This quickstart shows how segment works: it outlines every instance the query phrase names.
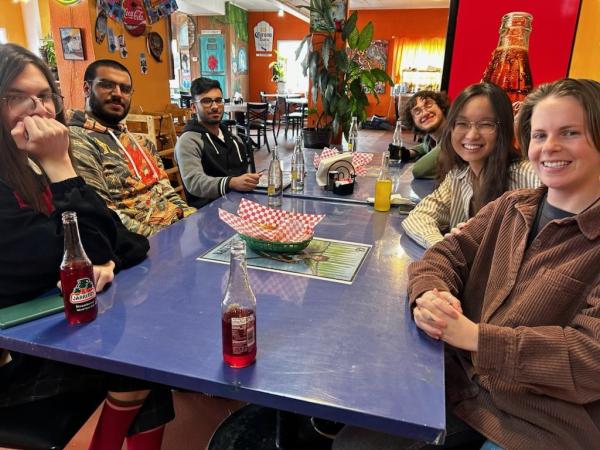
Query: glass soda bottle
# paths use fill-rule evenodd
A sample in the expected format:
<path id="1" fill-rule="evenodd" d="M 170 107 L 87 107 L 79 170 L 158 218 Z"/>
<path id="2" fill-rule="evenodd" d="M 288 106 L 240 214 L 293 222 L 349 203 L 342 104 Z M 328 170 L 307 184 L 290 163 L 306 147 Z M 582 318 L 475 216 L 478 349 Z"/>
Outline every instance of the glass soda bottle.
<path id="1" fill-rule="evenodd" d="M 391 201 L 392 181 L 389 174 L 389 152 L 385 151 L 382 155 L 382 164 L 379 176 L 375 184 L 374 207 L 375 211 L 389 211 L 391 206 Z"/>
<path id="2" fill-rule="evenodd" d="M 273 150 L 273 156 L 268 169 L 268 187 L 267 185 L 268 203 L 268 207 L 280 207 L 282 203 L 283 189 L 283 175 L 281 166 L 276 147 Z"/>
<path id="3" fill-rule="evenodd" d="M 303 150 L 302 143 L 302 136 L 301 134 L 296 137 L 294 150 L 292 155 L 291 164 L 291 190 L 294 192 L 299 192 L 303 191 L 304 187 L 305 169 L 305 163 Z"/>
<path id="4" fill-rule="evenodd" d="M 246 263 L 246 247 L 245 242 L 239 239 L 234 239 L 231 245 L 230 252 L 230 269 L 228 283 L 221 306 L 222 324 L 223 360 L 230 366 L 236 368 L 246 367 L 255 361 L 257 349 L 256 340 L 256 300 L 249 284 Z"/>
<path id="5" fill-rule="evenodd" d="M 76 324 L 88 322 L 95 319 L 98 311 L 92 263 L 87 256 L 82 246 L 79 233 L 76 212 L 67 211 L 62 213 L 62 220 L 64 232 L 64 254 L 60 269 L 60 275 L 65 315 L 69 324 Z"/>
<path id="6" fill-rule="evenodd" d="M 521 103 L 533 87 L 528 55 L 529 45 L 529 36 L 531 31 L 532 15 L 525 12 L 512 12 L 503 16 L 499 33 L 499 39 L 498 44 L 482 77 L 482 82 L 491 82 L 505 90 L 513 104 L 513 108 L 516 113 Z"/>
<path id="7" fill-rule="evenodd" d="M 349 131 L 348 144 L 348 152 L 358 152 L 358 126 L 357 117 L 353 116 Z"/>

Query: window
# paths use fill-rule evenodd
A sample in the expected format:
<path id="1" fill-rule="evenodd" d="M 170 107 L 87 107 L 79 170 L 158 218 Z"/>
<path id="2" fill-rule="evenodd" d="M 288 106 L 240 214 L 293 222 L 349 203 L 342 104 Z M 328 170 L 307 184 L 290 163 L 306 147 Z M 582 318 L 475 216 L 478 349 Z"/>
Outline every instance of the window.
<path id="1" fill-rule="evenodd" d="M 301 42 L 300 40 L 278 40 L 277 42 L 278 52 L 281 57 L 286 58 L 285 78 L 286 84 L 286 90 L 290 92 L 308 92 L 308 77 L 303 76 L 301 64 L 306 54 L 306 46 L 304 46 L 303 51 L 297 61 L 296 58 L 295 53 Z"/>
<path id="2" fill-rule="evenodd" d="M 8 42 L 7 39 L 7 35 L 6 28 L 0 28 L 0 44 L 5 44 Z"/>

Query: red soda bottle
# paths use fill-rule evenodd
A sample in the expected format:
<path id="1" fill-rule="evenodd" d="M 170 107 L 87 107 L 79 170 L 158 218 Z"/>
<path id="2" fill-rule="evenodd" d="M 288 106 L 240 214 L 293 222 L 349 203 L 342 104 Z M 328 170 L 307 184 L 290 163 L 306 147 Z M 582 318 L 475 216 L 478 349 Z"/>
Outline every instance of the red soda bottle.
<path id="1" fill-rule="evenodd" d="M 76 212 L 67 211 L 62 213 L 62 218 L 64 234 L 64 254 L 60 269 L 60 277 L 63 296 L 65 316 L 69 324 L 77 324 L 92 321 L 97 317 L 97 304 L 92 263 L 87 256 L 81 243 L 77 221 Z"/>
<path id="2" fill-rule="evenodd" d="M 246 246 L 244 241 L 236 239 L 231 243 L 230 254 L 230 270 L 227 288 L 221 305 L 222 323 L 223 359 L 230 366 L 236 368 L 246 367 L 255 361 L 257 349 L 256 340 L 256 300 L 249 284 L 246 263 Z"/>

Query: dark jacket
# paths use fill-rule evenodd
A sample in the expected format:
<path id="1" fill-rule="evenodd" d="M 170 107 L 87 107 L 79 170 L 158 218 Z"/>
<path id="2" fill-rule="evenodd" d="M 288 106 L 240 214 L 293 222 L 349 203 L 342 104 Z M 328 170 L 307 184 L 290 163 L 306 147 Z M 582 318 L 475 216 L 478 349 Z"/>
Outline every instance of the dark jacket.
<path id="1" fill-rule="evenodd" d="M 65 211 L 73 211 L 77 213 L 80 236 L 86 253 L 94 264 L 103 264 L 111 260 L 115 262 L 117 270 L 132 266 L 145 258 L 149 245 L 145 237 L 128 231 L 122 224 L 116 215 L 79 176 L 57 183 L 52 183 L 47 194 L 52 203 L 54 210 L 49 216 L 36 211 L 24 203 L 10 187 L 0 180 L 0 308 L 32 299 L 56 286 L 64 248 L 61 214 Z"/>
<path id="2" fill-rule="evenodd" d="M 211 133 L 195 118 L 187 123 L 183 133 L 178 140 L 175 149 L 175 153 L 189 204 L 196 207 L 202 206 L 228 192 L 230 179 L 248 172 L 252 156 L 246 150 L 246 146 L 240 138 L 231 134 L 225 126 L 221 125 L 220 129 L 223 135 L 223 140 Z"/>

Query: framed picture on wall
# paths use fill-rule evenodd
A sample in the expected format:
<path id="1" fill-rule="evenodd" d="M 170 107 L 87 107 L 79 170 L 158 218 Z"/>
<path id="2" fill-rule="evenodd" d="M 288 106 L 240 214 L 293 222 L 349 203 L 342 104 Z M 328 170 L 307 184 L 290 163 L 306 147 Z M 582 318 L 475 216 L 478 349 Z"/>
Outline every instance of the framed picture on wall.
<path id="1" fill-rule="evenodd" d="M 451 98 L 455 98 L 458 93 L 471 84 L 480 82 L 493 68 L 503 55 L 508 64 L 512 60 L 516 60 L 516 52 L 521 52 L 520 58 L 528 64 L 527 87 L 526 91 L 543 83 L 550 82 L 567 76 L 578 18 L 581 0 L 490 0 L 485 3 L 485 8 L 479 0 L 451 0 L 441 90 L 446 90 Z M 502 44 L 504 36 L 514 36 L 514 30 L 521 31 L 521 43 L 514 46 L 514 50 Z M 503 34 L 508 16 L 525 15 L 527 21 L 512 19 L 513 28 L 510 33 Z"/>
<path id="2" fill-rule="evenodd" d="M 67 60 L 85 60 L 84 48 L 82 38 L 81 29 L 77 28 L 60 28 L 60 36 L 64 59 Z"/>

